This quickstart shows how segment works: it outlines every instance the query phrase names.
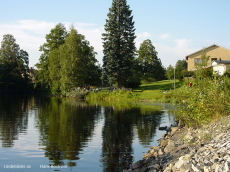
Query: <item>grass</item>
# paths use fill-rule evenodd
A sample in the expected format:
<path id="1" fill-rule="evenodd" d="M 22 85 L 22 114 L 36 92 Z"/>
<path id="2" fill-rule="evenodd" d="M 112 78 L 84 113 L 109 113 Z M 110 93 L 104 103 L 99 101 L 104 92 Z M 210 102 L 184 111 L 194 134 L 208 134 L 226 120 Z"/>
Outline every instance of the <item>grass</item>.
<path id="1" fill-rule="evenodd" d="M 208 124 L 221 118 L 226 115 L 230 114 L 230 79 L 225 77 L 217 78 L 195 79 L 193 81 L 193 87 L 189 89 L 187 81 L 180 81 L 176 80 L 176 90 L 174 90 L 174 80 L 166 80 L 143 84 L 138 88 L 133 90 L 133 92 L 129 91 L 122 91 L 120 90 L 112 92 L 106 91 L 95 93 L 91 92 L 91 93 L 85 97 L 89 101 L 104 101 L 113 104 L 113 103 L 122 104 L 132 102 L 136 102 L 140 101 L 147 102 L 155 102 L 170 103 L 176 105 L 177 109 L 177 118 L 183 123 L 188 126 L 195 127 L 199 127 L 203 125 Z"/>
<path id="2" fill-rule="evenodd" d="M 173 90 L 174 88 L 174 80 L 161 80 L 163 81 L 158 81 L 150 83 L 146 83 L 142 84 L 139 88 L 133 90 L 135 91 L 139 91 L 154 90 L 165 90 L 163 91 L 169 90 Z M 182 82 L 183 81 L 176 80 L 175 82 L 176 88 L 179 87 Z"/>
<path id="3" fill-rule="evenodd" d="M 121 102 L 126 102 L 145 101 L 153 101 L 164 102 L 168 102 L 173 93 L 163 93 L 170 90 L 174 90 L 174 81 L 172 80 L 162 80 L 164 81 L 159 81 L 146 84 L 142 84 L 139 88 L 133 90 L 133 92 L 129 91 L 123 91 L 119 90 L 112 92 L 107 91 L 109 90 L 104 90 L 100 92 L 96 93 L 91 92 L 90 94 L 86 96 L 86 100 L 97 100 L 102 101 Z M 182 82 L 177 80 L 176 80 L 175 84 L 177 89 L 181 86 Z"/>

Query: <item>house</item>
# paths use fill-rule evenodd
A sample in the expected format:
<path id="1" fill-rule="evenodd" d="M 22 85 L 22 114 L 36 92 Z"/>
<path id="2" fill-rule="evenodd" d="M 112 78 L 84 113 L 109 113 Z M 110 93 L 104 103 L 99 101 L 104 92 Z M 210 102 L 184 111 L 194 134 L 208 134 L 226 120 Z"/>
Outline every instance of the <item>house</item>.
<path id="1" fill-rule="evenodd" d="M 215 60 L 223 59 L 221 60 L 226 61 L 230 61 L 230 50 L 223 47 L 219 46 L 215 44 L 200 50 L 191 54 L 186 56 L 186 60 L 188 65 L 187 66 L 188 71 L 190 71 L 194 70 L 196 65 L 199 64 L 200 60 L 200 58 L 203 52 L 205 52 L 207 56 L 210 56 L 210 58 L 207 63 L 207 66 L 211 66 L 211 63 Z"/>
<path id="2" fill-rule="evenodd" d="M 226 61 L 219 59 L 220 60 L 215 60 L 212 62 L 213 72 L 214 70 L 217 74 L 222 75 L 229 69 L 230 69 L 230 61 Z"/>

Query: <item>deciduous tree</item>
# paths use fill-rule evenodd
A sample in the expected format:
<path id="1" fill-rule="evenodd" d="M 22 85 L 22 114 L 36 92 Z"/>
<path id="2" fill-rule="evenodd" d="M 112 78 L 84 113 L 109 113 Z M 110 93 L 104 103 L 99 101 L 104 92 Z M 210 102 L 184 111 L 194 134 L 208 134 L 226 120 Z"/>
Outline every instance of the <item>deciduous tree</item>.
<path id="1" fill-rule="evenodd" d="M 36 64 L 36 66 L 39 70 L 38 74 L 37 75 L 37 83 L 43 85 L 48 88 L 53 89 L 52 86 L 58 84 L 55 82 L 59 82 L 59 79 L 56 77 L 53 78 L 53 74 L 58 75 L 59 72 L 60 74 L 60 68 L 59 57 L 57 54 L 57 50 L 59 46 L 65 43 L 65 40 L 67 33 L 65 26 L 61 23 L 59 23 L 52 29 L 51 29 L 50 33 L 46 35 L 46 42 L 42 45 L 40 47 L 39 51 L 43 52 L 42 53 L 39 60 L 39 63 Z"/>
<path id="2" fill-rule="evenodd" d="M 14 84 L 13 88 L 16 89 L 20 89 L 27 88 L 24 86 L 28 85 L 29 81 L 28 71 L 29 67 L 29 56 L 27 52 L 22 49 L 20 49 L 20 46 L 16 43 L 16 39 L 11 34 L 7 34 L 3 36 L 3 39 L 1 43 L 0 54 L 0 74 L 1 72 L 0 78 L 0 82 L 4 82 L 4 88 L 7 89 L 10 84 Z"/>
<path id="3" fill-rule="evenodd" d="M 140 71 L 141 71 L 143 77 L 141 78 L 144 80 L 160 80 L 165 79 L 165 71 L 161 63 L 161 61 L 157 56 L 157 52 L 151 41 L 152 40 L 146 39 L 148 40 L 144 40 L 141 44 L 138 52 L 138 56 L 137 60 L 140 67 Z"/>

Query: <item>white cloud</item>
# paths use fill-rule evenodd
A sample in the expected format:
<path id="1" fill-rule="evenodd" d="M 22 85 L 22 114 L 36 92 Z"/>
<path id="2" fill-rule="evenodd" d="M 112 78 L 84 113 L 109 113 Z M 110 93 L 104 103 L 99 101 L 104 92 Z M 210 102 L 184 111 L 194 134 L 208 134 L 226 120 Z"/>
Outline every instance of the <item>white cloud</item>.
<path id="1" fill-rule="evenodd" d="M 156 44 L 156 51 L 158 52 L 158 56 L 161 60 L 163 65 L 166 67 L 168 67 L 171 63 L 171 65 L 175 65 L 178 60 L 182 60 L 185 59 L 186 55 L 190 54 L 196 51 L 198 49 L 192 48 L 190 45 L 191 41 L 192 40 L 183 38 L 181 39 L 176 39 L 172 40 L 173 45 L 161 44 Z"/>
<path id="2" fill-rule="evenodd" d="M 140 34 L 135 35 L 137 36 L 137 39 L 142 38 L 146 38 L 151 36 L 151 34 L 147 32 L 144 32 Z"/>
<path id="3" fill-rule="evenodd" d="M 136 43 L 135 44 L 137 49 L 139 49 L 140 45 L 144 40 L 149 39 L 150 39 L 151 35 L 151 34 L 147 32 L 142 32 L 144 33 L 136 34 L 136 36 L 137 36 L 135 41 Z"/>
<path id="4" fill-rule="evenodd" d="M 19 21 L 8 23 L 0 24 L 0 40 L 2 40 L 4 34 L 12 34 L 16 40 L 16 43 L 19 44 L 20 48 L 25 50 L 29 53 L 30 65 L 30 66 L 34 66 L 39 60 L 40 54 L 39 49 L 40 45 L 44 44 L 46 40 L 45 39 L 46 34 L 49 34 L 51 29 L 54 28 L 57 23 L 33 20 L 19 20 Z M 101 35 L 103 31 L 103 27 L 98 27 L 95 25 L 91 23 L 75 23 L 74 25 L 77 30 L 78 30 L 80 34 L 85 35 L 86 39 L 90 42 L 90 45 L 94 47 L 96 52 L 97 52 L 99 57 L 101 55 L 99 62 L 102 56 L 102 44 Z M 65 22 L 67 23 L 64 23 L 67 29 L 67 31 L 72 23 Z"/>
<path id="5" fill-rule="evenodd" d="M 158 36 L 160 39 L 165 39 L 169 38 L 169 34 L 162 34 Z"/>

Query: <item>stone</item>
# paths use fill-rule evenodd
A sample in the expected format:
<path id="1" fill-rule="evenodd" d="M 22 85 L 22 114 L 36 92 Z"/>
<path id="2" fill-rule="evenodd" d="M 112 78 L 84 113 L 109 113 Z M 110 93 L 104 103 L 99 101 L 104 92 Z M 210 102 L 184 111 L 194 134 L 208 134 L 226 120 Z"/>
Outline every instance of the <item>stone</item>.
<path id="1" fill-rule="evenodd" d="M 184 156 L 182 156 L 182 158 L 181 156 L 177 162 L 176 162 L 174 166 L 176 167 L 174 168 L 180 169 L 182 165 L 183 165 L 185 161 L 183 159 Z"/>
<path id="2" fill-rule="evenodd" d="M 204 166 L 203 170 L 205 171 L 203 172 L 210 172 L 211 170 L 211 168 L 207 166 Z"/>
<path id="3" fill-rule="evenodd" d="M 160 141 L 160 145 L 159 146 L 164 148 L 165 147 L 168 145 L 168 141 L 170 141 L 168 139 L 164 139 Z"/>
<path id="4" fill-rule="evenodd" d="M 165 147 L 164 152 L 168 153 L 168 152 L 172 151 L 175 147 L 175 145 L 174 141 L 170 140 L 168 141 L 168 145 Z"/>
<path id="5" fill-rule="evenodd" d="M 184 165 L 184 164 L 180 167 L 179 171 L 181 172 L 185 172 L 189 170 L 185 168 Z"/>
<path id="6" fill-rule="evenodd" d="M 160 169 L 160 165 L 158 164 L 154 164 L 156 165 L 151 166 L 156 169 Z"/>
<path id="7" fill-rule="evenodd" d="M 166 168 L 163 172 L 172 172 L 171 168 L 167 167 Z"/>
<path id="8" fill-rule="evenodd" d="M 230 157 L 228 157 L 227 161 L 225 163 L 225 169 L 226 171 L 230 171 Z"/>
<path id="9" fill-rule="evenodd" d="M 183 165 L 186 170 L 191 170 L 192 166 L 191 164 L 185 163 Z"/>
<path id="10" fill-rule="evenodd" d="M 177 170 L 175 166 L 174 166 L 171 168 L 172 172 L 177 172 Z"/>
<path id="11" fill-rule="evenodd" d="M 136 163 L 132 164 L 132 168 L 131 166 L 132 169 L 141 168 L 142 166 L 142 160 L 138 161 Z"/>
<path id="12" fill-rule="evenodd" d="M 197 165 L 192 164 L 192 168 L 194 172 L 201 172 L 203 170 Z"/>
<path id="13" fill-rule="evenodd" d="M 178 129 L 178 127 L 171 127 L 171 133 L 175 133 Z"/>
<path id="14" fill-rule="evenodd" d="M 164 151 L 161 147 L 158 152 L 158 155 L 163 155 L 164 153 Z"/>
<path id="15" fill-rule="evenodd" d="M 222 133 L 218 135 L 213 139 L 215 140 L 219 140 L 224 134 L 225 133 Z"/>
<path id="16" fill-rule="evenodd" d="M 230 144 L 230 141 L 228 141 L 226 142 L 219 147 L 221 148 L 229 144 Z"/>

